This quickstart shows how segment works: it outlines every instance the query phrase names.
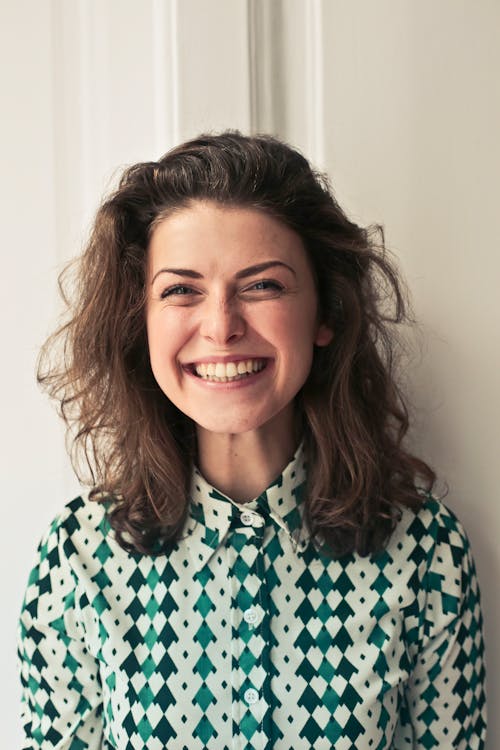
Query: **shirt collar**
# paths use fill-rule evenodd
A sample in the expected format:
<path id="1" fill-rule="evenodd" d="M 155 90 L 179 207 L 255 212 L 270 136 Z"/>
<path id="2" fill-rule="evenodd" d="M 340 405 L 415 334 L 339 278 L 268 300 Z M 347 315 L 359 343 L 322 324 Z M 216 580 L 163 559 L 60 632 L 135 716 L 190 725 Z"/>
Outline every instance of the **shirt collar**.
<path id="1" fill-rule="evenodd" d="M 256 498 L 246 503 L 238 503 L 211 486 L 198 470 L 194 467 L 191 485 L 189 514 L 184 531 L 183 538 L 195 567 L 198 573 L 222 543 L 231 527 L 244 526 L 240 519 L 243 511 L 258 513 L 264 520 L 264 524 L 273 524 L 286 532 L 291 539 L 295 550 L 303 551 L 307 545 L 309 534 L 303 526 L 304 502 L 304 494 L 306 478 L 306 468 L 303 445 L 301 444 L 290 462 L 283 471 L 263 493 Z"/>

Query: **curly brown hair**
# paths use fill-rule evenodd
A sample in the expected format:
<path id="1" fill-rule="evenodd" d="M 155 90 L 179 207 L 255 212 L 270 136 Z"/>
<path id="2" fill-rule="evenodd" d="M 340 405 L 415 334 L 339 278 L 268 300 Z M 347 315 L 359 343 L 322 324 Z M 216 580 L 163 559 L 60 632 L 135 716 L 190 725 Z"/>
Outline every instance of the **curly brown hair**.
<path id="1" fill-rule="evenodd" d="M 189 484 L 196 453 L 195 425 L 161 391 L 150 368 L 145 320 L 145 272 L 149 239 L 155 226 L 173 211 L 198 200 L 260 210 L 284 223 L 301 237 L 312 267 L 317 288 L 321 318 L 336 333 L 330 345 L 315 348 L 311 372 L 296 401 L 308 464 L 305 520 L 314 538 L 333 556 L 380 551 L 397 522 L 402 507 L 419 508 L 423 491 L 431 490 L 436 476 L 430 467 L 407 451 L 402 443 L 409 426 L 408 412 L 394 376 L 395 325 L 408 320 L 407 307 L 398 274 L 386 251 L 380 226 L 362 228 L 349 220 L 336 201 L 325 175 L 315 172 L 301 154 L 275 137 L 264 136 L 247 137 L 234 130 L 217 135 L 203 135 L 171 150 L 156 162 L 139 163 L 125 170 L 116 191 L 99 208 L 86 250 L 77 262 L 72 306 L 64 292 L 68 269 L 61 275 L 60 286 L 71 316 L 45 343 L 39 363 L 38 380 L 58 402 L 70 436 L 74 466 L 80 480 L 92 485 L 90 498 L 111 501 L 107 512 L 118 541 L 126 550 L 154 554 L 168 549 L 181 537 L 189 506 Z M 64 342 L 63 351 L 54 360 L 56 342 Z M 82 465 L 91 471 L 84 478 Z"/>

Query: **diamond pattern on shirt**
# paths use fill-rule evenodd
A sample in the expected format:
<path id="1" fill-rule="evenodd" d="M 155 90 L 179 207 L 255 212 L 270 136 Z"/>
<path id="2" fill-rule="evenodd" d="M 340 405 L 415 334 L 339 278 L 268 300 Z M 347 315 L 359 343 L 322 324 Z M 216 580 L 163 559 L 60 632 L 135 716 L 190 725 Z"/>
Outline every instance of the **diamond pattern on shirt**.
<path id="1" fill-rule="evenodd" d="M 156 557 L 127 553 L 117 546 L 106 520 L 105 507 L 80 499 L 69 504 L 43 539 L 22 610 L 20 654 L 24 692 L 25 750 L 39 748 L 201 749 L 353 750 L 452 747 L 470 750 L 484 747 L 484 670 L 481 615 L 477 580 L 467 538 L 454 515 L 431 498 L 417 515 L 406 510 L 383 554 L 330 560 L 315 549 L 302 523 L 305 483 L 304 455 L 300 449 L 282 475 L 258 498 L 242 506 L 221 494 L 194 471 L 190 515 L 183 538 L 169 554 Z"/>

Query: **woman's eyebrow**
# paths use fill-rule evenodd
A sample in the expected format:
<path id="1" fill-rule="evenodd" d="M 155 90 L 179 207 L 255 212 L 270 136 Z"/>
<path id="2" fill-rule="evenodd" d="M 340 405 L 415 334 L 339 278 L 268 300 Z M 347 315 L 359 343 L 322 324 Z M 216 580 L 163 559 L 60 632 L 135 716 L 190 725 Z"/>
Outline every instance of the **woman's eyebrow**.
<path id="1" fill-rule="evenodd" d="M 169 273 L 185 277 L 198 279 L 203 278 L 202 274 L 193 270 L 188 269 L 176 268 L 160 268 L 154 275 L 152 279 L 151 284 L 153 284 L 155 280 L 160 274 L 165 273 Z"/>
<path id="2" fill-rule="evenodd" d="M 275 260 L 271 260 L 262 263 L 251 266 L 236 273 L 235 278 L 239 279 L 248 277 L 266 270 L 273 267 L 279 266 L 287 268 L 289 270 L 296 276 L 296 272 L 291 266 L 287 264 L 282 261 Z"/>
<path id="3" fill-rule="evenodd" d="M 295 270 L 288 264 L 278 260 L 271 260 L 248 267 L 239 271 L 235 274 L 235 278 L 238 279 L 245 278 L 261 272 L 273 267 L 285 267 L 296 276 Z M 204 278 L 202 274 L 196 271 L 190 269 L 176 268 L 160 268 L 154 275 L 152 279 L 151 284 L 154 282 L 158 275 L 162 273 L 169 273 L 189 278 L 198 279 Z"/>

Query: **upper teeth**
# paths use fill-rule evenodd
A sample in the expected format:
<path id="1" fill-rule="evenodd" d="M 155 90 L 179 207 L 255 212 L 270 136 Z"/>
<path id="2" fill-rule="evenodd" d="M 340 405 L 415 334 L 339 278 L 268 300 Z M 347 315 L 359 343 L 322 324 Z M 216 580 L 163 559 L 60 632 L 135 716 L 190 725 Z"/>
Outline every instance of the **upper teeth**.
<path id="1" fill-rule="evenodd" d="M 235 377 L 235 376 L 259 371 L 264 365 L 264 361 L 259 359 L 251 359 L 244 361 L 219 363 L 200 363 L 195 365 L 195 370 L 198 375 L 202 377 L 215 377 L 219 378 L 228 377 Z"/>

